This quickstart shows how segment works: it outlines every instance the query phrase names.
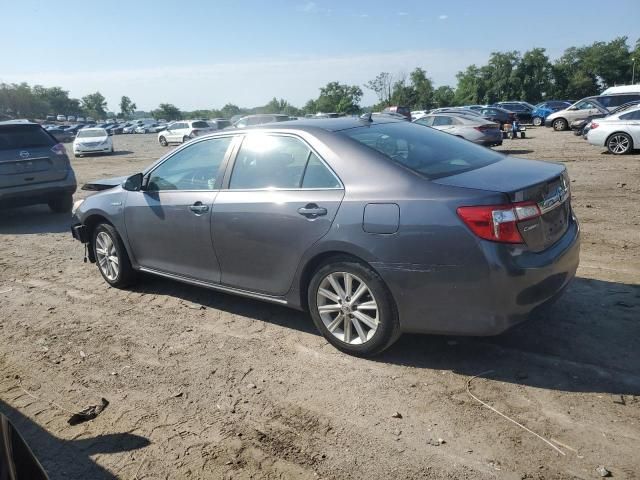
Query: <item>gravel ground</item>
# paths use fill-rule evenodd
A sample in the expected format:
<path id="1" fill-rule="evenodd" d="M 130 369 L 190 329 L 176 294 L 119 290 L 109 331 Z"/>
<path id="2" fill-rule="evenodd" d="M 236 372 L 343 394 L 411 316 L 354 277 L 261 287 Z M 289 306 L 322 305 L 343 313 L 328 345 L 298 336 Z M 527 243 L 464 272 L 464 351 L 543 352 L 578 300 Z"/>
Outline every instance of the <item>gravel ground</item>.
<path id="1" fill-rule="evenodd" d="M 616 158 L 570 134 L 531 128 L 526 139 L 508 141 L 498 149 L 522 157 L 566 162 L 572 179 L 573 204 L 583 228 L 581 265 L 576 279 L 551 312 L 495 338 L 464 338 L 406 335 L 385 354 L 370 361 L 339 354 L 318 335 L 307 315 L 276 306 L 149 277 L 127 292 L 108 288 L 94 265 L 82 263 L 83 249 L 68 233 L 68 216 L 51 214 L 42 206 L 0 212 L 0 410 L 13 419 L 53 479 L 169 478 L 372 479 L 534 479 L 601 478 L 596 469 L 604 465 L 615 478 L 640 478 L 640 198 L 640 154 Z M 152 135 L 114 136 L 116 155 L 72 160 L 80 183 L 103 177 L 134 173 L 165 152 Z M 102 396 L 111 403 L 97 419 L 75 426 L 68 425 L 69 413 L 99 402 Z M 563 453 L 482 405 L 468 393 L 468 383 L 474 376 L 470 391 L 474 395 L 556 445 Z"/>

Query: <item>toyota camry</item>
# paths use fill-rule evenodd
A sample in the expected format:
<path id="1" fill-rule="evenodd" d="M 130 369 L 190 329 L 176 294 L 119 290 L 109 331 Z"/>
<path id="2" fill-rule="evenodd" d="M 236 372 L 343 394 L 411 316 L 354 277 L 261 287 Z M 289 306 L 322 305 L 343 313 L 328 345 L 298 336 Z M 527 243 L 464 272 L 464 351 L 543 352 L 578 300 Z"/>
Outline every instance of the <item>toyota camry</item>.
<path id="1" fill-rule="evenodd" d="M 338 349 L 354 355 L 373 355 L 390 346 L 404 332 L 467 335 L 494 335 L 506 330 L 557 298 L 574 276 L 579 262 L 579 225 L 571 207 L 569 180 L 563 164 L 513 158 L 431 128 L 382 116 L 373 117 L 301 120 L 219 132 L 199 137 L 170 152 L 142 172 L 130 176 L 93 182 L 84 187 L 98 192 L 74 205 L 73 236 L 87 245 L 88 256 L 110 286 L 122 288 L 134 281 L 139 271 L 222 292 L 237 294 L 308 311 L 319 331 Z"/>

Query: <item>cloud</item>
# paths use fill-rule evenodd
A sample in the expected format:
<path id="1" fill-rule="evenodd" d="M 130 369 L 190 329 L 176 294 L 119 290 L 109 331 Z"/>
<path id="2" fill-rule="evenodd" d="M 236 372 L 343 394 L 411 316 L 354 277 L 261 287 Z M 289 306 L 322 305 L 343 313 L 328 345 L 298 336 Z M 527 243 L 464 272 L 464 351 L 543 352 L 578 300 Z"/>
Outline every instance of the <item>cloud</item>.
<path id="1" fill-rule="evenodd" d="M 438 17 L 439 20 L 447 20 L 449 18 L 448 15 L 444 14 L 443 14 Z"/>
<path id="2" fill-rule="evenodd" d="M 420 50 L 333 56 L 286 56 L 268 59 L 247 59 L 239 62 L 193 65 L 170 65 L 139 69 L 91 71 L 74 70 L 0 74 L 0 82 L 25 82 L 50 86 L 60 86 L 69 91 L 72 97 L 78 98 L 99 90 L 107 99 L 109 108 L 117 111 L 121 95 L 127 95 L 143 110 L 150 110 L 165 102 L 174 104 L 182 109 L 219 108 L 229 102 L 248 107 L 266 104 L 272 97 L 284 98 L 298 107 L 319 94 L 319 88 L 332 81 L 362 86 L 383 70 L 393 73 L 408 72 L 419 66 L 425 69 L 436 85 L 455 85 L 455 74 L 472 63 L 481 64 L 487 61 L 487 51 L 468 49 L 431 49 Z M 377 102 L 374 92 L 364 88 L 362 104 L 369 105 Z"/>
<path id="3" fill-rule="evenodd" d="M 361 18 L 369 18 L 369 14 L 364 13 L 359 15 L 357 15 Z"/>
<path id="4" fill-rule="evenodd" d="M 318 12 L 318 8 L 317 4 L 313 1 L 308 1 L 303 4 L 299 5 L 298 4 L 297 10 L 302 12 L 309 13 L 316 13 Z"/>
<path id="5" fill-rule="evenodd" d="M 406 12 L 398 12 L 398 14 L 396 15 L 401 16 L 406 16 L 410 15 Z"/>

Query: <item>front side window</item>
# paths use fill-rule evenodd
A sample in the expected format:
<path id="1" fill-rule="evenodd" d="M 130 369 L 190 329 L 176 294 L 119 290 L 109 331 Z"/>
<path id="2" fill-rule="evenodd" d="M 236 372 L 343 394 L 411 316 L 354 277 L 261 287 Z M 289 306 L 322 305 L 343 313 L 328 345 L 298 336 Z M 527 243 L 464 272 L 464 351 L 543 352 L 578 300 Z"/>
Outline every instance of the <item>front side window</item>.
<path id="1" fill-rule="evenodd" d="M 196 121 L 191 123 L 192 128 L 209 128 L 209 124 L 207 122 L 203 121 Z"/>
<path id="2" fill-rule="evenodd" d="M 426 126 L 432 126 L 433 122 L 435 117 L 429 116 L 428 117 L 424 117 L 415 121 L 414 123 L 415 123 Z"/>
<path id="3" fill-rule="evenodd" d="M 371 125 L 344 130 L 338 133 L 347 136 L 360 143 L 382 154 L 392 160 L 430 179 L 438 178 L 461 173 L 483 167 L 497 162 L 503 159 L 503 155 L 481 146 L 476 145 L 435 129 L 426 129 L 408 122 Z"/>
<path id="4" fill-rule="evenodd" d="M 151 172 L 147 188 L 148 191 L 185 190 L 214 190 L 222 162 L 232 141 L 232 136 L 219 138 L 209 139 L 192 144 L 182 149 L 168 159 Z"/>
<path id="5" fill-rule="evenodd" d="M 596 108 L 593 103 L 592 103 L 588 101 L 585 101 L 578 103 L 576 106 L 577 109 L 582 110 L 591 109 Z"/>
<path id="6" fill-rule="evenodd" d="M 237 155 L 229 185 L 229 189 L 287 189 L 310 188 L 335 188 L 338 182 L 330 171 L 322 172 L 326 168 L 305 143 L 295 137 L 280 136 L 257 133 L 246 136 Z M 307 180 L 303 184 L 303 177 Z M 307 168 L 309 172 L 305 175 Z"/>

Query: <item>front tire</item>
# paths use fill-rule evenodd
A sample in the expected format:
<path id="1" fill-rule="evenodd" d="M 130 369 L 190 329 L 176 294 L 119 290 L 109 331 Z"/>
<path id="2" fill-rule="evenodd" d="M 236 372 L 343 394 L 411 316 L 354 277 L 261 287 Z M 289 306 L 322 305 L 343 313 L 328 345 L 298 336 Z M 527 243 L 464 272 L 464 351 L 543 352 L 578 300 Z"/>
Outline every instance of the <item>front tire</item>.
<path id="1" fill-rule="evenodd" d="M 400 328 L 395 303 L 388 289 L 378 274 L 367 265 L 348 257 L 336 258 L 320 267 L 315 273 L 308 287 L 308 303 L 310 312 L 315 325 L 329 343 L 338 349 L 349 354 L 363 357 L 376 355 L 392 345 L 400 336 Z"/>
<path id="2" fill-rule="evenodd" d="M 160 135 L 159 140 L 160 145 L 164 147 L 168 146 L 168 143 L 165 137 Z"/>
<path id="3" fill-rule="evenodd" d="M 552 124 L 555 131 L 563 131 L 567 129 L 568 128 L 568 124 L 566 120 L 561 118 L 554 120 Z"/>
<path id="4" fill-rule="evenodd" d="M 624 133 L 616 133 L 611 135 L 607 141 L 607 145 L 608 151 L 612 154 L 617 155 L 621 155 L 629 153 L 633 150 L 633 143 L 632 139 L 628 134 Z"/>
<path id="5" fill-rule="evenodd" d="M 48 201 L 48 205 L 51 210 L 56 213 L 66 213 L 71 212 L 73 205 L 73 198 L 72 194 L 67 194 L 59 196 L 53 198 Z"/>
<path id="6" fill-rule="evenodd" d="M 190 139 L 190 137 L 186 136 L 184 136 L 182 142 L 185 143 L 189 141 Z"/>
<path id="7" fill-rule="evenodd" d="M 111 286 L 117 288 L 123 288 L 132 283 L 135 277 L 135 273 L 131 265 L 127 252 L 119 235 L 113 226 L 106 223 L 101 223 L 94 229 L 92 237 L 92 246 L 98 268 L 105 281 Z"/>
<path id="8" fill-rule="evenodd" d="M 537 127 L 541 126 L 543 123 L 543 119 L 540 117 L 534 117 L 532 120 L 533 125 Z"/>

